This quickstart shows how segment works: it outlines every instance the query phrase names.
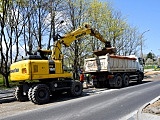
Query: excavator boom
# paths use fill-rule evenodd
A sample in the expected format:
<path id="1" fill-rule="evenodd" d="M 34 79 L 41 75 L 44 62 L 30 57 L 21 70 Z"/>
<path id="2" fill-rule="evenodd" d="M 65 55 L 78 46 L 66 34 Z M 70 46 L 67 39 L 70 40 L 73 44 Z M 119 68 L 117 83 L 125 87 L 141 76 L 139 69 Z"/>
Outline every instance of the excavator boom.
<path id="1" fill-rule="evenodd" d="M 85 26 L 80 27 L 77 29 L 65 35 L 55 42 L 55 46 L 52 53 L 52 57 L 54 60 L 61 59 L 62 59 L 60 53 L 61 55 L 61 44 L 66 45 L 64 46 L 69 47 L 72 42 L 86 35 L 87 35 L 91 34 L 90 35 L 95 37 L 102 42 L 105 43 L 105 47 L 107 45 L 108 47 L 108 41 L 104 39 L 102 35 L 95 29 L 91 28 L 88 24 L 83 25 Z"/>
<path id="2" fill-rule="evenodd" d="M 106 43 L 107 42 L 103 37 L 97 30 L 92 28 L 87 24 L 85 24 L 84 28 L 83 26 L 78 28 L 78 29 L 75 30 L 65 35 L 64 35 L 60 41 L 62 43 L 67 47 L 69 47 L 72 42 L 86 35 L 90 34 L 90 35 L 95 37 L 101 41 L 101 42 Z"/>

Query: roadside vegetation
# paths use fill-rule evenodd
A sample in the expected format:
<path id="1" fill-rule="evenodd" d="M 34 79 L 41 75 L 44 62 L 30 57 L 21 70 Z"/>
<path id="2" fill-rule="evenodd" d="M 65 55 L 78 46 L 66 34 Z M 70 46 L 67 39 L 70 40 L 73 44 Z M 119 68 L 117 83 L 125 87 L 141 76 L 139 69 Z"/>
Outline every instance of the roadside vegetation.
<path id="1" fill-rule="evenodd" d="M 3 77 L 0 73 L 0 86 L 4 85 L 3 84 L 3 81 L 2 77 Z"/>
<path id="2" fill-rule="evenodd" d="M 4 79 L 2 75 L 0 73 L 0 91 L 2 89 L 6 89 L 6 87 Z M 7 88 L 12 88 L 16 86 L 16 83 L 14 83 L 9 80 L 9 85 L 11 85 Z"/>
<path id="3" fill-rule="evenodd" d="M 2 75 L 0 73 L 0 90 L 5 88 L 4 80 Z"/>

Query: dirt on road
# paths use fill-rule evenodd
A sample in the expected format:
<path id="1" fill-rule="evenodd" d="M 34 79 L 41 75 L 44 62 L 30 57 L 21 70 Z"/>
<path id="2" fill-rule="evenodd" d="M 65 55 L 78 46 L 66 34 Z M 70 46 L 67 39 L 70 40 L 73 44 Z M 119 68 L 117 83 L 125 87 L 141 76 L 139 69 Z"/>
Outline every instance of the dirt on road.
<path id="1" fill-rule="evenodd" d="M 147 113 L 148 113 L 160 116 L 160 97 L 159 99 L 152 103 L 146 106 L 142 111 L 142 112 Z M 160 71 L 150 71 L 145 73 L 145 77 L 151 78 L 156 77 L 157 79 L 155 80 L 160 80 Z M 155 79 L 150 79 L 153 80 Z"/>
<path id="2" fill-rule="evenodd" d="M 154 75 L 159 75 L 160 73 L 160 71 L 147 71 L 149 72 L 145 72 L 145 76 Z"/>

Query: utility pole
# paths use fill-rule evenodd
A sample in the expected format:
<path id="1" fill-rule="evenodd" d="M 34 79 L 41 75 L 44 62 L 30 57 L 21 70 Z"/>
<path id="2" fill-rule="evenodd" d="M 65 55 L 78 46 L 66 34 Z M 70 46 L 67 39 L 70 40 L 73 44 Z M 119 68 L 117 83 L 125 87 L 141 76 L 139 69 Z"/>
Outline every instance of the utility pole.
<path id="1" fill-rule="evenodd" d="M 141 43 L 141 58 L 143 58 L 143 39 L 142 39 L 144 34 L 149 31 L 151 30 L 147 30 L 143 32 L 140 37 Z"/>
<path id="2" fill-rule="evenodd" d="M 160 64 L 160 55 L 158 55 L 158 67 Z M 160 49 L 158 49 L 159 50 L 160 52 Z"/>

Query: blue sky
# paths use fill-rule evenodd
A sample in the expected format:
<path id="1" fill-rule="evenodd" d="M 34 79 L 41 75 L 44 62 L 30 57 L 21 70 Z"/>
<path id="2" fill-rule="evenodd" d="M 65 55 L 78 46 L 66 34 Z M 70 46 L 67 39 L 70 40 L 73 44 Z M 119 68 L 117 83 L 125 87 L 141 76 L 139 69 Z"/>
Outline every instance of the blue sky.
<path id="1" fill-rule="evenodd" d="M 123 14 L 121 15 L 126 18 L 129 25 L 134 26 L 132 27 L 137 27 L 140 33 L 141 33 L 145 32 L 144 34 L 145 44 L 144 42 L 145 47 L 143 49 L 143 53 L 146 54 L 147 54 L 152 51 L 156 56 L 160 55 L 160 0 L 99 0 L 102 1 L 108 1 L 112 3 L 114 9 L 119 11 Z"/>

